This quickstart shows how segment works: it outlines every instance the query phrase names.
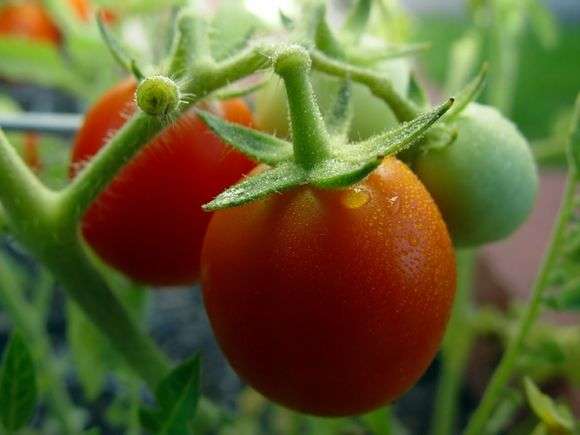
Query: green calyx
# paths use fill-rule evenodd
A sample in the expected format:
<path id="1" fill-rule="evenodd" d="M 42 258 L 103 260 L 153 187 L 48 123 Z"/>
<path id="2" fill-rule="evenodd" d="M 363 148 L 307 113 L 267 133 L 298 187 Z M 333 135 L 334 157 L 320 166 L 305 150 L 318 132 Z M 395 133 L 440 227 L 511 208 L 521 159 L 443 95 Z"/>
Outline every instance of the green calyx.
<path id="1" fill-rule="evenodd" d="M 159 75 L 155 75 L 144 79 L 139 84 L 136 93 L 136 101 L 139 108 L 144 112 L 152 116 L 166 116 L 177 110 L 181 99 L 181 95 L 178 85 L 172 80 L 167 77 Z"/>
<path id="2" fill-rule="evenodd" d="M 347 143 L 346 134 L 351 117 L 350 102 L 350 82 L 344 82 L 325 123 L 316 102 L 310 81 L 310 56 L 304 48 L 294 45 L 280 50 L 274 63 L 274 68 L 284 81 L 288 98 L 291 122 L 292 143 L 260 132 L 227 122 L 207 112 L 199 111 L 200 118 L 224 141 L 259 162 L 267 164 L 271 167 L 241 182 L 225 191 L 203 207 L 208 211 L 237 206 L 260 198 L 272 193 L 307 184 L 321 188 L 342 188 L 353 184 L 364 178 L 378 166 L 384 157 L 395 154 L 411 146 L 452 106 L 453 100 L 448 101 L 440 106 L 394 129 L 360 142 Z"/>

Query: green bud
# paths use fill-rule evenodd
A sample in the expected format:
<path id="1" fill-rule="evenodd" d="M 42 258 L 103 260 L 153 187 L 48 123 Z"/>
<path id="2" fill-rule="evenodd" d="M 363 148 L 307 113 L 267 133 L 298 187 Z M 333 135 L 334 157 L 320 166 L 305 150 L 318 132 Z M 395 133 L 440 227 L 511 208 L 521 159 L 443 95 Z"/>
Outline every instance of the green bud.
<path id="1" fill-rule="evenodd" d="M 146 113 L 153 116 L 164 116 L 170 114 L 178 108 L 179 102 L 181 97 L 179 88 L 175 82 L 169 78 L 161 75 L 155 75 L 147 78 L 140 82 L 136 94 L 136 100 L 138 107 Z"/>

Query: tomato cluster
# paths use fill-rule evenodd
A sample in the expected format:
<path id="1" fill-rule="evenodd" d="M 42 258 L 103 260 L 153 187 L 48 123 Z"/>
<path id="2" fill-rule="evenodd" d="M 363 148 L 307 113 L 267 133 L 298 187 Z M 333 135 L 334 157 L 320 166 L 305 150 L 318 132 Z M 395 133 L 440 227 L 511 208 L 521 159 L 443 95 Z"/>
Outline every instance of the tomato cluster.
<path id="1" fill-rule="evenodd" d="M 425 148 L 412 165 L 414 171 L 394 157 L 386 158 L 375 171 L 351 187 L 328 190 L 305 185 L 240 206 L 211 213 L 202 212 L 202 205 L 252 170 L 256 164 L 228 146 L 206 127 L 192 110 L 187 112 L 151 142 L 120 173 L 83 216 L 82 233 L 86 241 L 103 260 L 135 280 L 159 286 L 190 284 L 201 278 L 206 309 L 218 341 L 234 369 L 257 390 L 273 400 L 298 411 L 317 415 L 336 416 L 359 414 L 394 400 L 414 384 L 430 363 L 440 344 L 452 306 L 456 282 L 453 242 L 460 246 L 473 246 L 507 236 L 526 218 L 533 204 L 537 182 L 536 170 L 524 137 L 494 109 L 473 104 L 450 126 L 458 131 L 456 140 L 442 148 Z M 75 176 L 136 109 L 134 99 L 136 84 L 131 78 L 108 91 L 89 112 L 72 151 L 71 176 Z M 286 110 L 280 103 L 281 82 L 272 82 L 257 98 L 258 126 L 286 136 Z M 253 124 L 252 114 L 241 99 L 206 105 L 226 119 L 249 127 Z M 391 121 L 381 113 L 371 113 L 377 101 L 367 100 L 365 116 L 378 122 L 352 126 L 351 136 L 365 137 L 388 127 Z M 335 91 L 335 83 L 314 78 L 322 106 Z M 362 86 L 354 91 L 355 107 L 371 95 Z M 264 120 L 284 119 L 277 127 Z M 266 169 L 259 165 L 253 175 Z"/>

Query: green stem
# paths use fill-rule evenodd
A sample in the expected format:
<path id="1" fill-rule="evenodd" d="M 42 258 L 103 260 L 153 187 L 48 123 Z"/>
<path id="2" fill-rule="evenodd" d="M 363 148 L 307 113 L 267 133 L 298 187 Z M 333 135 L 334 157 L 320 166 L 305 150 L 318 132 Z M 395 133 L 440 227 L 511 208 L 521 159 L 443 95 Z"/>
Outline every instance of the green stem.
<path id="1" fill-rule="evenodd" d="M 530 330 L 539 314 L 541 307 L 542 295 L 549 282 L 550 272 L 557 259 L 564 236 L 566 226 L 573 211 L 577 179 L 576 171 L 572 169 L 569 174 L 558 219 L 554 227 L 550 244 L 543 260 L 532 290 L 531 299 L 518 323 L 515 334 L 507 346 L 506 350 L 488 385 L 483 397 L 477 409 L 471 418 L 465 431 L 465 435 L 476 435 L 482 433 L 488 420 L 491 415 L 498 400 L 512 373 L 525 338 Z"/>
<path id="2" fill-rule="evenodd" d="M 53 193 L 43 186 L 33 173 L 22 160 L 0 129 L 0 201 L 3 207 L 5 221 L 19 225 L 23 225 L 23 221 L 32 226 L 40 225 L 41 221 L 34 218 L 45 211 L 52 198 Z"/>
<path id="3" fill-rule="evenodd" d="M 8 314 L 15 327 L 22 332 L 31 345 L 40 371 L 45 381 L 45 393 L 48 397 L 47 404 L 53 411 L 61 426 L 62 433 L 74 435 L 81 430 L 72 417 L 73 404 L 64 386 L 45 331 L 43 320 L 33 305 L 26 301 L 22 294 L 22 290 L 12 275 L 11 268 L 0 255 L 0 267 L 3 271 L 0 275 L 0 300 L 4 309 Z"/>
<path id="4" fill-rule="evenodd" d="M 71 240 L 67 243 L 59 246 L 59 251 L 56 255 L 53 249 L 48 251 L 41 259 L 50 269 L 59 283 L 64 287 L 68 294 L 83 310 L 92 321 L 109 339 L 114 348 L 123 356 L 128 364 L 146 383 L 153 390 L 162 379 L 168 374 L 170 367 L 168 360 L 157 348 L 151 339 L 140 331 L 126 310 L 118 300 L 91 262 L 84 249 L 77 240 Z"/>
<path id="5" fill-rule="evenodd" d="M 276 72 L 281 76 L 285 83 L 291 122 L 292 139 L 294 151 L 294 158 L 297 163 L 306 169 L 310 169 L 317 164 L 328 159 L 331 154 L 330 149 L 330 138 L 326 129 L 310 80 L 310 60 L 308 54 L 304 49 L 297 47 L 290 47 L 278 56 L 275 66 Z"/>
<path id="6" fill-rule="evenodd" d="M 410 121 L 420 114 L 420 110 L 412 103 L 397 93 L 390 80 L 382 76 L 378 73 L 370 69 L 354 66 L 329 57 L 317 50 L 311 50 L 312 67 L 327 74 L 345 79 L 349 79 L 366 85 L 373 94 L 387 103 L 399 121 L 404 122 Z"/>
<path id="7" fill-rule="evenodd" d="M 141 150 L 143 146 L 161 132 L 167 125 L 162 119 L 139 112 L 120 129 L 108 143 L 90 162 L 79 174 L 68 187 L 59 194 L 61 218 L 64 226 L 69 227 L 76 224 L 88 207 L 96 198 L 110 183 L 121 169 Z M 227 85 L 259 70 L 272 65 L 272 59 L 271 50 L 267 47 L 254 47 L 212 67 L 205 65 L 197 68 L 188 87 L 183 92 L 193 96 L 189 102 L 180 106 L 177 117 L 198 101 L 217 89 Z"/>
<path id="8" fill-rule="evenodd" d="M 182 11 L 177 21 L 177 30 L 171 51 L 170 59 L 169 72 L 170 76 L 175 77 L 181 77 L 189 74 L 194 62 L 211 64 L 213 61 L 211 54 L 207 23 L 205 19 L 189 8 L 188 10 Z"/>
<path id="9" fill-rule="evenodd" d="M 441 353 L 442 369 L 435 400 L 435 409 L 432 422 L 432 435 L 447 435 L 455 432 L 456 416 L 458 405 L 458 398 L 463 374 L 474 335 L 469 321 L 471 314 L 471 292 L 475 255 L 474 251 L 457 251 L 458 283 L 458 289 L 455 299 L 452 316 L 450 320 Z"/>

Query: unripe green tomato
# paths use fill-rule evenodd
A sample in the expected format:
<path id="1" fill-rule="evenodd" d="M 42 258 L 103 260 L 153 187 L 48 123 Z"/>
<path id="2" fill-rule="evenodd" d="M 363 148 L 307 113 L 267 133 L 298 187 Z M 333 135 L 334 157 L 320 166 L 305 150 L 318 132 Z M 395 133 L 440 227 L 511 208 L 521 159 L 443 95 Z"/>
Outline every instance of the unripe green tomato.
<path id="1" fill-rule="evenodd" d="M 390 108 L 383 101 L 371 94 L 367 87 L 359 84 L 353 84 L 352 91 L 352 98 L 353 116 L 350 137 L 353 140 L 365 139 L 382 132 L 397 125 L 397 120 Z M 263 131 L 285 138 L 289 136 L 289 121 L 286 95 L 283 81 L 275 75 L 256 95 L 256 108 L 255 119 L 257 127 Z M 312 72 L 312 79 L 313 86 L 323 115 L 327 113 L 333 103 L 338 92 L 341 80 L 319 72 Z M 406 95 L 408 91 L 410 74 L 410 66 L 406 60 L 394 60 L 383 63 L 380 67 L 384 74 L 391 78 L 395 90 L 402 95 Z"/>
<path id="2" fill-rule="evenodd" d="M 415 164 L 415 171 L 435 199 L 447 224 L 455 245 L 459 247 L 473 247 L 504 238 L 509 235 L 525 221 L 533 207 L 538 187 L 537 169 L 528 142 L 514 125 L 494 108 L 472 103 L 457 119 L 453 126 L 458 130 L 457 139 L 450 145 L 441 149 L 431 149 L 419 156 Z"/>

